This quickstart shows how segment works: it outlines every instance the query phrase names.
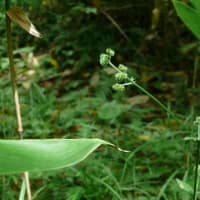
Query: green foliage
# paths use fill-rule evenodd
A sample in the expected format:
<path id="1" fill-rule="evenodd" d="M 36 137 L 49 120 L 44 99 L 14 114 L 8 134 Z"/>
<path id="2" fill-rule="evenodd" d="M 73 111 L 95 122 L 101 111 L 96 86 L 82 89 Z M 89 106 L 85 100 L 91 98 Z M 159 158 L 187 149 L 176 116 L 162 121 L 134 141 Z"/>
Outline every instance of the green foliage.
<path id="1" fill-rule="evenodd" d="M 173 0 L 174 5 L 176 9 L 177 13 L 186 25 L 193 33 L 199 40 L 200 38 L 200 27 L 199 23 L 200 19 L 200 10 L 198 5 L 198 7 L 196 6 L 200 3 L 199 2 L 193 3 L 196 1 L 192 1 L 193 5 L 197 8 L 195 9 L 187 5 L 186 4 L 179 1 Z"/>
<path id="2" fill-rule="evenodd" d="M 167 113 L 171 115 L 175 118 L 176 118 L 175 114 L 163 104 L 154 96 L 150 93 L 144 88 L 137 83 L 136 82 L 134 77 L 128 75 L 127 71 L 128 69 L 125 65 L 119 64 L 117 68 L 111 61 L 112 55 L 113 57 L 115 53 L 114 52 L 112 49 L 106 49 L 106 54 L 101 54 L 100 57 L 100 63 L 103 67 L 107 66 L 111 67 L 116 71 L 115 76 L 117 83 L 115 83 L 112 87 L 114 90 L 119 91 L 123 91 L 125 90 L 125 86 L 129 86 L 130 85 L 134 86 L 147 95 L 155 102 Z"/>
<path id="3" fill-rule="evenodd" d="M 108 102 L 101 105 L 103 106 L 100 106 L 97 112 L 98 117 L 101 119 L 111 121 L 115 119 L 121 115 L 124 111 L 124 106 L 119 104 L 114 101 L 112 102 Z"/>
<path id="4" fill-rule="evenodd" d="M 178 186 L 183 190 L 192 195 L 193 193 L 193 188 L 187 183 L 178 179 L 176 179 Z"/>
<path id="5" fill-rule="evenodd" d="M 195 8 L 200 12 L 200 1 L 198 0 L 190 0 L 190 1 L 194 7 Z"/>
<path id="6" fill-rule="evenodd" d="M 50 139 L 48 140 L 0 140 L 0 148 L 2 155 L 0 161 L 1 165 L 0 172 L 2 174 L 21 173 L 25 171 L 38 171 L 58 169 L 71 166 L 76 164 L 84 159 L 98 147 L 102 144 L 110 144 L 100 139 Z"/>
<path id="7" fill-rule="evenodd" d="M 76 166 L 57 171 L 30 174 L 34 199 L 70 200 L 118 199 L 137 200 L 162 199 L 169 200 L 191 200 L 191 194 L 185 191 L 177 181 L 193 187 L 194 172 L 193 167 L 196 132 L 192 127 L 190 105 L 195 105 L 195 112 L 199 113 L 198 88 L 191 89 L 193 57 L 198 44 L 177 19 L 176 14 L 170 0 L 148 1 L 144 0 L 126 1 L 115 0 L 75 1 L 71 0 L 55 1 L 43 1 L 13 0 L 13 4 L 24 8 L 43 35 L 42 41 L 33 39 L 14 25 L 13 34 L 18 82 L 25 138 L 78 138 L 82 137 L 97 138 L 102 138 L 132 152 L 125 155 L 110 148 L 99 148 L 100 153 L 95 153 Z M 14 116 L 13 102 L 10 96 L 12 92 L 9 86 L 8 65 L 6 51 L 3 1 L 0 1 L 0 32 L 2 36 L 0 43 L 0 138 L 9 138 L 18 137 L 15 133 L 16 122 Z M 182 113 L 178 121 L 165 117 L 158 106 L 148 99 L 147 95 L 141 95 L 141 90 L 124 86 L 122 90 L 126 88 L 125 93 L 113 91 L 111 86 L 115 83 L 115 71 L 109 68 L 98 68 L 98 55 L 108 46 L 117 50 L 117 54 L 113 57 L 113 63 L 124 63 L 125 67 L 128 66 L 128 73 L 133 74 L 136 81 L 152 94 L 160 99 L 169 108 Z M 18 199 L 18 192 L 21 184 L 18 176 L 11 175 L 0 177 L 0 199 Z M 151 27 L 154 8 L 158 9 L 159 14 L 157 23 L 152 31 Z M 198 1 L 191 1 L 187 5 L 193 10 L 198 11 Z M 117 24 L 130 40 L 126 39 L 116 27 Z M 127 72 L 124 66 L 116 66 L 120 71 Z M 183 140 L 185 136 L 191 136 L 192 140 Z M 121 87 L 121 82 L 117 82 Z"/>

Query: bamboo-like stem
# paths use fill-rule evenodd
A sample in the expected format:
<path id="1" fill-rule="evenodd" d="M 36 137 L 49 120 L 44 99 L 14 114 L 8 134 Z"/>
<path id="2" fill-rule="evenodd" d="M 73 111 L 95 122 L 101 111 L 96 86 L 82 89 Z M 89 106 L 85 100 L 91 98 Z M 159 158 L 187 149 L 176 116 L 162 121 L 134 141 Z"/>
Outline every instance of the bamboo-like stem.
<path id="1" fill-rule="evenodd" d="M 29 174 L 28 172 L 24 172 L 24 178 L 26 186 L 27 198 L 28 200 L 32 200 L 31 187 L 30 183 Z"/>
<path id="2" fill-rule="evenodd" d="M 192 89 L 195 89 L 196 87 L 197 78 L 197 74 L 199 62 L 199 57 L 197 54 L 194 59 L 193 75 L 192 82 Z M 194 102 L 192 102 L 191 111 L 191 124 L 193 125 L 194 116 L 195 112 L 193 111 L 195 111 L 195 107 Z"/>
<path id="3" fill-rule="evenodd" d="M 197 153 L 196 158 L 196 162 L 195 171 L 194 182 L 193 191 L 194 189 L 193 196 L 193 200 L 196 200 L 197 199 L 196 195 L 197 197 L 196 192 L 197 194 L 197 190 L 198 180 L 197 182 L 198 178 L 198 169 L 200 157 L 200 141 L 198 138 L 197 143 L 197 150 L 196 155 Z"/>
<path id="4" fill-rule="evenodd" d="M 197 74 L 198 67 L 199 61 L 199 57 L 197 54 L 195 57 L 194 63 L 193 74 L 192 87 L 193 89 L 196 88 Z"/>
<path id="5" fill-rule="evenodd" d="M 23 126 L 22 121 L 20 108 L 19 97 L 17 87 L 16 71 L 14 63 L 13 48 L 12 40 L 11 27 L 11 21 L 7 15 L 6 16 L 6 27 L 7 45 L 7 50 L 9 59 L 10 71 L 11 82 L 12 86 L 14 103 L 15 103 L 15 107 L 17 123 L 18 128 L 17 129 L 20 139 L 23 139 Z M 31 189 L 30 185 L 29 176 L 28 172 L 24 172 L 23 175 L 25 180 L 27 193 L 27 198 L 28 200 L 32 200 Z M 5 0 L 5 6 L 6 12 L 9 8 L 10 0 Z"/>
<path id="6" fill-rule="evenodd" d="M 21 139 L 22 137 L 23 139 L 23 133 L 22 135 L 23 129 L 21 115 L 20 108 L 18 92 L 17 87 L 16 75 L 16 71 L 14 63 L 13 50 L 12 40 L 11 29 L 11 22 L 8 16 L 6 14 L 6 26 L 7 44 L 7 48 L 9 60 L 10 68 L 10 73 L 12 88 L 13 92 L 13 96 L 15 105 L 16 115 L 18 127 L 18 129 L 17 129 Z M 10 1 L 6 0 L 6 11 L 9 7 L 9 2 Z"/>
<path id="7" fill-rule="evenodd" d="M 196 161 L 195 172 L 194 177 L 193 196 L 193 200 L 196 200 L 197 199 L 197 195 L 198 181 L 199 175 L 198 170 L 200 158 L 200 126 L 198 123 L 198 131 L 197 144 Z M 200 56 L 196 55 L 194 62 L 193 76 L 192 85 L 192 89 L 195 89 L 196 88 L 197 74 L 199 61 L 199 57 Z M 191 121 L 193 121 L 194 115 L 195 105 L 192 105 L 191 108 Z"/>

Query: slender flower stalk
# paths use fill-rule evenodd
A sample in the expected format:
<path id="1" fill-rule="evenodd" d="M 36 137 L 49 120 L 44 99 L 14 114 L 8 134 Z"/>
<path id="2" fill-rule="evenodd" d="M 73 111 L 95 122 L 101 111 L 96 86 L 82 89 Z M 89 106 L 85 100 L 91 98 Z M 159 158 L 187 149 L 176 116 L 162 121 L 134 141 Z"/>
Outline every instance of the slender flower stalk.
<path id="1" fill-rule="evenodd" d="M 173 112 L 169 109 L 160 101 L 154 96 L 150 93 L 144 88 L 136 82 L 134 78 L 129 76 L 128 75 L 127 71 L 128 69 L 125 65 L 121 64 L 120 63 L 118 67 L 111 62 L 111 58 L 115 55 L 115 52 L 111 49 L 106 49 L 106 53 L 101 54 L 100 57 L 100 64 L 104 67 L 110 66 L 111 67 L 116 71 L 115 78 L 117 82 L 112 87 L 114 90 L 119 91 L 123 91 L 125 90 L 125 86 L 133 85 L 148 96 L 155 102 L 166 112 L 172 116 L 177 120 L 177 118 Z"/>
<path id="2" fill-rule="evenodd" d="M 12 38 L 11 29 L 11 21 L 7 15 L 6 16 L 6 29 L 7 45 L 8 59 L 9 57 L 10 73 L 11 81 L 13 93 L 13 97 L 15 105 L 15 110 L 16 114 L 17 124 L 18 128 L 17 129 L 20 139 L 23 139 L 23 125 L 21 115 L 20 105 L 19 101 L 19 97 L 17 87 L 16 71 L 14 63 L 13 48 Z M 30 185 L 29 176 L 28 172 L 24 172 L 23 175 L 26 185 L 27 194 L 28 200 L 32 200 L 31 189 Z M 5 7 L 6 11 L 8 10 L 10 6 L 10 2 L 9 0 L 5 0 Z"/>

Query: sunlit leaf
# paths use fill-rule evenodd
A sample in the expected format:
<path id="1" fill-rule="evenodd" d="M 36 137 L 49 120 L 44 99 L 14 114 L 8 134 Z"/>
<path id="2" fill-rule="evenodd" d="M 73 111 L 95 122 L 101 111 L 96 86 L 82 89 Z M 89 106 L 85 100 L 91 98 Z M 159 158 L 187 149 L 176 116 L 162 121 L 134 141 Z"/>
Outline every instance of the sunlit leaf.
<path id="1" fill-rule="evenodd" d="M 14 7 L 12 8 L 7 11 L 7 15 L 8 15 L 10 19 L 17 23 L 19 26 L 25 30 L 30 34 L 36 37 L 41 37 L 41 35 L 37 30 L 30 20 L 25 12 L 19 7 Z"/>
<path id="2" fill-rule="evenodd" d="M 113 145 L 105 141 L 98 139 L 59 139 L 31 140 L 25 139 L 27 140 L 0 140 L 0 174 L 20 173 L 26 171 L 37 171 L 50 170 L 68 167 L 76 164 L 83 160 L 97 148 L 103 144 Z"/>
<path id="3" fill-rule="evenodd" d="M 190 0 L 193 6 L 200 12 L 200 0 Z"/>
<path id="4" fill-rule="evenodd" d="M 136 95 L 136 96 L 128 98 L 126 99 L 128 100 L 126 100 L 128 104 L 132 106 L 145 104 L 149 101 L 149 97 L 146 95 Z"/>
<path id="5" fill-rule="evenodd" d="M 200 38 L 200 12 L 199 12 L 191 7 L 190 7 L 186 4 L 179 1 L 174 0 L 173 2 L 177 13 L 182 20 L 185 24 L 193 33 L 199 40 Z"/>
<path id="6" fill-rule="evenodd" d="M 178 186 L 183 190 L 191 194 L 193 193 L 193 188 L 187 183 L 179 179 L 176 179 Z"/>

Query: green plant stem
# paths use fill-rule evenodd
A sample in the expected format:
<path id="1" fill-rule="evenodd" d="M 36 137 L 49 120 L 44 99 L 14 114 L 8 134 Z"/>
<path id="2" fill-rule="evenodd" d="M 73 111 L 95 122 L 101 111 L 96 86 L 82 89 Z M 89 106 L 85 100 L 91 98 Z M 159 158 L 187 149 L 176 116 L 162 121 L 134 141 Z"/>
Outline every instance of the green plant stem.
<path id="1" fill-rule="evenodd" d="M 109 61 L 109 65 L 117 71 L 118 72 L 122 72 L 113 64 L 111 64 L 113 63 Z"/>
<path id="2" fill-rule="evenodd" d="M 166 106 L 155 97 L 151 94 L 145 89 L 134 81 L 132 80 L 130 78 L 130 81 L 132 81 L 132 84 L 148 96 L 162 108 L 165 112 L 174 117 L 175 120 L 178 121 L 178 119 L 174 113 L 169 110 Z"/>
<path id="3" fill-rule="evenodd" d="M 196 163 L 195 170 L 194 185 L 193 189 L 194 191 L 193 196 L 193 200 L 196 200 L 196 195 L 197 187 L 198 183 L 197 185 L 198 180 L 197 182 L 198 178 L 198 167 L 199 163 L 200 151 L 200 141 L 198 138 L 197 143 L 197 150 L 196 155 L 197 153 L 196 158 Z"/>
<path id="4" fill-rule="evenodd" d="M 143 87 L 136 83 L 134 79 L 129 77 L 128 78 L 128 79 L 130 82 L 122 84 L 125 86 L 127 85 L 131 85 L 131 84 L 138 88 L 140 90 L 148 96 L 155 102 L 166 112 L 172 116 L 177 120 L 178 120 L 174 113 L 172 112 L 162 103 L 155 97 L 151 94 L 145 89 Z M 109 61 L 109 65 L 113 68 L 118 72 L 121 72 L 121 70 L 120 70 L 113 64 L 111 64 L 113 63 Z"/>
<path id="5" fill-rule="evenodd" d="M 177 169 L 179 170 L 174 171 L 169 177 L 161 188 L 157 198 L 157 200 L 159 200 L 163 197 L 161 196 L 164 196 L 165 191 L 168 186 L 170 183 L 179 172 L 181 170 Z"/>
<path id="6" fill-rule="evenodd" d="M 13 93 L 13 97 L 15 105 L 16 116 L 18 128 L 17 130 L 21 140 L 22 138 L 23 140 L 23 127 L 21 115 L 19 99 L 17 87 L 16 71 L 14 63 L 13 48 L 12 38 L 11 29 L 11 21 L 7 14 L 6 15 L 6 29 L 7 45 L 7 49 L 9 60 L 10 70 L 10 74 L 12 87 Z M 32 200 L 31 190 L 30 185 L 29 176 L 28 172 L 24 172 L 23 174 L 26 185 L 28 200 Z M 5 7 L 6 11 L 8 10 L 10 6 L 10 2 L 9 0 L 5 0 Z"/>
<path id="7" fill-rule="evenodd" d="M 7 44 L 7 48 L 9 60 L 10 68 L 10 73 L 12 88 L 13 92 L 13 96 L 15 105 L 16 115 L 18 127 L 18 132 L 20 136 L 21 140 L 23 137 L 22 131 L 23 132 L 22 122 L 20 108 L 18 92 L 17 87 L 16 75 L 16 71 L 14 63 L 13 50 L 12 38 L 11 29 L 11 21 L 7 15 L 6 16 L 6 28 Z M 9 0 L 5 0 L 5 5 L 7 11 L 9 8 Z"/>
<path id="8" fill-rule="evenodd" d="M 197 74 L 199 61 L 199 57 L 197 54 L 194 59 L 193 75 L 192 82 L 192 89 L 194 90 L 196 88 Z M 193 124 L 194 117 L 195 111 L 194 113 L 195 109 L 195 102 L 192 102 L 191 109 L 191 124 Z"/>
<path id="9" fill-rule="evenodd" d="M 192 87 L 193 89 L 196 88 L 197 73 L 197 72 L 199 61 L 199 56 L 197 55 L 195 56 L 194 65 L 193 74 Z"/>
<path id="10" fill-rule="evenodd" d="M 174 115 L 168 108 L 155 97 L 151 94 L 145 89 L 141 86 L 135 82 L 132 82 L 132 84 L 148 96 L 154 101 L 165 111 L 169 114 Z"/>

